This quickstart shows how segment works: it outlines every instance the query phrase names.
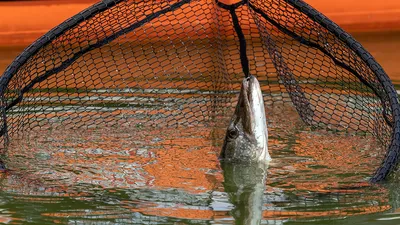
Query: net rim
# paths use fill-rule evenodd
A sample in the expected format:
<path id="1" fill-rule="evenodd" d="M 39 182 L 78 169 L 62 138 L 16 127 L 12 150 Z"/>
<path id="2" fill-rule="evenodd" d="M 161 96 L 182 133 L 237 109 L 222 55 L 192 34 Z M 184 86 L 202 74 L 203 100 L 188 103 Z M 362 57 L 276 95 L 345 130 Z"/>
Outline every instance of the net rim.
<path id="1" fill-rule="evenodd" d="M 93 17 L 98 13 L 106 10 L 113 6 L 126 0 L 102 0 L 87 8 L 73 16 L 69 18 L 60 24 L 56 26 L 40 37 L 30 45 L 24 49 L 20 55 L 18 55 L 6 69 L 3 74 L 0 78 L 0 93 L 4 93 L 4 87 L 6 87 L 11 79 L 22 66 L 35 54 L 44 46 L 48 45 L 50 43 L 55 39 L 65 33 L 66 31 L 84 21 Z"/>

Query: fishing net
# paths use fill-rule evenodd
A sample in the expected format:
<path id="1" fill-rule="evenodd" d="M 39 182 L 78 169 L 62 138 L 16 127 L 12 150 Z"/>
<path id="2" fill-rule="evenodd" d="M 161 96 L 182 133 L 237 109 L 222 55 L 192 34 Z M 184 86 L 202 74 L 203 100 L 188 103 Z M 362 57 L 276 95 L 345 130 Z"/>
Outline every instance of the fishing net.
<path id="1" fill-rule="evenodd" d="M 220 118 L 233 112 L 242 79 L 250 75 L 256 76 L 260 82 L 267 105 L 283 102 L 290 103 L 300 116 L 304 123 L 313 127 L 348 132 L 368 132 L 386 149 L 381 158 L 383 162 L 372 177 L 372 181 L 381 181 L 396 167 L 400 137 L 400 114 L 397 94 L 390 80 L 381 67 L 361 45 L 334 23 L 301 0 L 245 0 L 230 4 L 212 0 L 161 0 L 157 1 L 127 0 L 103 0 L 54 28 L 23 51 L 6 70 L 0 80 L 2 149 L 4 154 L 9 141 L 29 131 L 39 132 L 57 127 L 80 129 L 102 125 L 115 126 L 126 124 L 134 128 L 153 127 L 157 129 L 165 127 L 202 127 L 223 122 Z"/>

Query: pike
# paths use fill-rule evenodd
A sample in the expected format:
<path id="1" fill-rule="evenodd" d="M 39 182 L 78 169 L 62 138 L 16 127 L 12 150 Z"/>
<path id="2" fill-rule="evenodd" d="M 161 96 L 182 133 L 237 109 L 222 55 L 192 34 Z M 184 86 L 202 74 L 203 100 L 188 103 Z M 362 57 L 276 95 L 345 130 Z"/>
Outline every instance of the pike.
<path id="1" fill-rule="evenodd" d="M 226 161 L 241 162 L 269 162 L 271 159 L 268 149 L 268 135 L 265 112 L 264 102 L 259 82 L 254 76 L 250 76 L 244 79 L 242 83 L 238 101 L 236 108 L 226 132 L 226 134 L 222 150 L 220 156 L 221 159 Z"/>

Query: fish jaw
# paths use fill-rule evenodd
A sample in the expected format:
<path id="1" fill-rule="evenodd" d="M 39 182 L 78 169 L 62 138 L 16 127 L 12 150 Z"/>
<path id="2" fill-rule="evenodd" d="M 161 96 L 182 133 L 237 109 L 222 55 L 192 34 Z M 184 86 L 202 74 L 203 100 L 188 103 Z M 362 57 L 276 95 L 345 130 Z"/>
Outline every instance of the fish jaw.
<path id="1" fill-rule="evenodd" d="M 268 132 L 266 119 L 264 101 L 260 85 L 257 79 L 253 76 L 251 76 L 249 82 L 249 99 L 251 110 L 253 121 L 251 124 L 252 130 L 252 135 L 254 135 L 256 141 L 257 149 L 261 149 L 261 153 L 256 161 L 270 161 L 271 159 L 270 155 L 268 151 Z"/>

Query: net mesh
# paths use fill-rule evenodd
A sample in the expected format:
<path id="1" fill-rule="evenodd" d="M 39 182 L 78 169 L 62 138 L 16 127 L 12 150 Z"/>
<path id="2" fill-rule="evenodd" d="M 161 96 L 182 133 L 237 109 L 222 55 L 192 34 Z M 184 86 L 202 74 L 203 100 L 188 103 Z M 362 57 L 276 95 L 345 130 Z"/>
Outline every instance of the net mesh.
<path id="1" fill-rule="evenodd" d="M 342 131 L 371 133 L 387 151 L 382 156 L 383 161 L 371 181 L 381 181 L 396 167 L 399 145 L 399 108 L 397 94 L 390 80 L 381 67 L 361 45 L 339 27 L 307 4 L 299 0 L 248 0 L 229 5 L 213 0 L 160 0 L 156 1 L 126 0 L 105 0 L 96 4 L 53 29 L 26 49 L 7 69 L 0 80 L 2 149 L 4 154 L 8 141 L 30 130 L 59 127 L 76 129 L 106 125 L 128 124 L 134 126 L 172 127 L 177 126 L 205 126 L 222 122 L 218 119 L 232 113 L 243 76 L 250 74 L 255 75 L 260 82 L 267 105 L 283 102 L 290 102 L 305 123 L 314 127 Z"/>

